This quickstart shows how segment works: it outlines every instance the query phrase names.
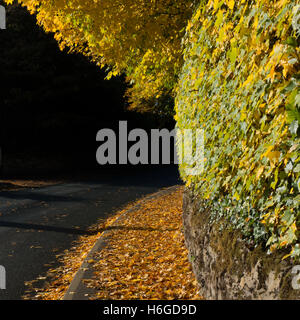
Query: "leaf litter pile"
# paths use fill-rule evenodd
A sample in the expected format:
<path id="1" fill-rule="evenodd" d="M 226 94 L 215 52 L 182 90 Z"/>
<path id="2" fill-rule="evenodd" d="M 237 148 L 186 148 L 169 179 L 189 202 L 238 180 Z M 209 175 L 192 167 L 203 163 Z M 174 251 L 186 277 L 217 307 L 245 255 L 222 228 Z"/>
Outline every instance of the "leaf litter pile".
<path id="1" fill-rule="evenodd" d="M 88 298 L 93 299 L 186 299 L 203 299 L 198 293 L 199 289 L 187 257 L 187 251 L 185 247 L 182 229 L 182 187 L 164 190 L 152 197 L 148 197 L 128 206 L 119 212 L 100 227 L 107 230 L 106 235 L 109 239 L 106 247 L 93 255 L 93 259 L 88 262 L 92 265 L 94 272 L 93 278 L 84 280 L 85 285 L 94 289 L 95 294 Z M 65 293 L 68 286 L 87 254 L 99 237 L 99 233 L 91 236 L 82 236 L 76 245 L 61 258 L 61 267 L 55 270 L 51 270 L 53 275 L 46 288 L 36 290 L 35 299 L 61 299 Z"/>

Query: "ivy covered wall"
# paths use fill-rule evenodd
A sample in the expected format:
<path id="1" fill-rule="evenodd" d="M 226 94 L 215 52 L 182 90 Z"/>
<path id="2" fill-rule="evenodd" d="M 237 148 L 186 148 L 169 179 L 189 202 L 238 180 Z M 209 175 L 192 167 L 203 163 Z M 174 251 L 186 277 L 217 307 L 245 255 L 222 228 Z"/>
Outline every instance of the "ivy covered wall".
<path id="1" fill-rule="evenodd" d="M 185 172 L 185 164 L 181 164 L 181 174 L 187 186 L 193 193 L 205 200 L 203 205 L 210 209 L 210 218 L 212 222 L 225 218 L 230 228 L 241 230 L 246 240 L 253 244 L 264 243 L 271 252 L 281 248 L 288 249 L 290 257 L 300 258 L 299 234 L 300 220 L 299 206 L 300 174 L 300 94 L 299 90 L 300 72 L 300 45 L 298 17 L 300 11 L 299 1 L 285 0 L 278 1 L 266 0 L 226 0 L 201 1 L 201 2 L 187 28 L 187 34 L 183 43 L 185 47 L 184 64 L 177 87 L 176 108 L 177 127 L 181 129 L 204 129 L 205 152 L 204 170 L 201 174 L 189 176 Z"/>

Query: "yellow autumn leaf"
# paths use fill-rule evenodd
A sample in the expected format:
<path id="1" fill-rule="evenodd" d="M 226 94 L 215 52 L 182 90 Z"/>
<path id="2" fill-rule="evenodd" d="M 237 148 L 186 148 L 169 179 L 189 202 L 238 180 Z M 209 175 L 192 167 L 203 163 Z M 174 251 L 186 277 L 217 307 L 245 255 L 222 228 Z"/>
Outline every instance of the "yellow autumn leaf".
<path id="1" fill-rule="evenodd" d="M 260 177 L 264 170 L 264 166 L 261 166 L 257 171 L 256 176 L 257 181 Z"/>
<path id="2" fill-rule="evenodd" d="M 228 6 L 230 10 L 233 10 L 234 9 L 235 1 L 236 0 L 228 0 Z"/>
<path id="3" fill-rule="evenodd" d="M 281 153 L 278 151 L 270 151 L 272 152 L 268 152 L 267 155 L 267 156 L 270 161 L 272 165 L 274 165 L 279 162 L 279 160 Z"/>

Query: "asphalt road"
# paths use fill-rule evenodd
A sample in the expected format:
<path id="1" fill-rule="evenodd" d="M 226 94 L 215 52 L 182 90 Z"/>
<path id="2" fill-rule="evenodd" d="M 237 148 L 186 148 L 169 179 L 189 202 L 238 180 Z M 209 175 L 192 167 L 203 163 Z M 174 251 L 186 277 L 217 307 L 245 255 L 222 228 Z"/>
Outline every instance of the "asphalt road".
<path id="1" fill-rule="evenodd" d="M 180 183 L 176 167 L 169 166 L 164 168 L 152 168 L 126 171 L 112 170 L 106 173 L 91 173 L 65 183 L 42 188 L 26 189 L 15 191 L 0 191 L 0 264 L 6 268 L 6 290 L 0 290 L 0 300 L 22 299 L 26 289 L 25 282 L 33 280 L 46 273 L 50 265 L 54 266 L 58 263 L 56 256 L 72 246 L 73 241 L 83 234 L 88 233 L 88 228 L 102 218 L 104 219 L 119 207 L 142 196 L 156 191 L 161 188 Z M 43 279 L 39 285 L 43 286 Z"/>

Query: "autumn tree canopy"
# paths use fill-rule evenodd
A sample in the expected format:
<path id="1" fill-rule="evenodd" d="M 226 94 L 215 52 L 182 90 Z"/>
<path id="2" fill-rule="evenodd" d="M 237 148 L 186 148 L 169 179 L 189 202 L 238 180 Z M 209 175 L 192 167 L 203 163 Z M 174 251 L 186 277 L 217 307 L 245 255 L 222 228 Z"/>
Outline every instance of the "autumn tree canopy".
<path id="1" fill-rule="evenodd" d="M 193 0 L 176 1 L 172 0 L 118 0 L 114 1 L 106 0 L 96 0 L 92 1 L 76 0 L 72 1 L 66 0 L 18 0 L 21 4 L 27 7 L 30 12 L 36 14 L 37 22 L 48 32 L 53 32 L 61 48 L 67 47 L 73 52 L 80 52 L 88 56 L 99 66 L 108 68 L 108 77 L 122 73 L 126 73 L 128 82 L 133 86 L 127 91 L 133 108 L 143 105 L 147 110 L 147 102 L 157 100 L 164 97 L 171 92 L 176 81 L 176 77 L 182 64 L 182 57 L 181 40 L 184 34 L 187 22 L 192 14 L 197 1 Z M 14 0 L 6 0 L 9 5 Z"/>
<path id="2" fill-rule="evenodd" d="M 104 0 L 85 1 L 81 0 L 18 0 L 32 12 L 36 14 L 38 23 L 48 32 L 53 32 L 61 48 L 68 47 L 71 51 L 80 52 L 91 58 L 98 66 L 109 68 L 108 78 L 121 73 L 126 73 L 128 82 L 132 85 L 128 91 L 132 107 L 143 111 L 153 107 L 160 112 L 168 97 L 176 94 L 175 104 L 177 127 L 183 129 L 205 128 L 205 169 L 202 174 L 194 175 L 185 174 L 185 164 L 181 164 L 181 174 L 187 185 L 205 200 L 207 207 L 213 208 L 212 213 L 213 221 L 226 216 L 231 225 L 243 230 L 244 236 L 255 242 L 265 241 L 271 250 L 292 247 L 288 256 L 300 258 L 300 232 L 299 206 L 300 176 L 299 138 L 300 130 L 300 103 L 299 80 L 300 57 L 299 20 L 300 0 L 118 0 L 114 1 Z M 5 0 L 8 4 L 14 0 Z"/>

